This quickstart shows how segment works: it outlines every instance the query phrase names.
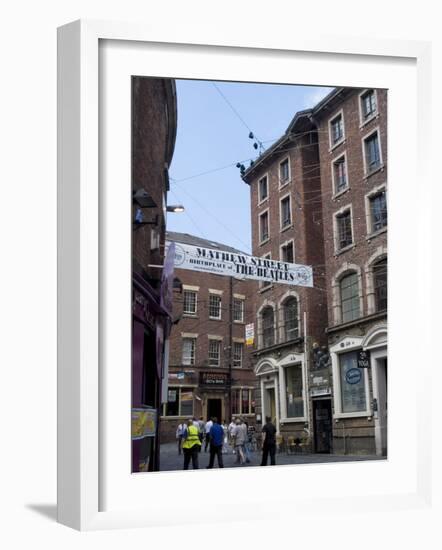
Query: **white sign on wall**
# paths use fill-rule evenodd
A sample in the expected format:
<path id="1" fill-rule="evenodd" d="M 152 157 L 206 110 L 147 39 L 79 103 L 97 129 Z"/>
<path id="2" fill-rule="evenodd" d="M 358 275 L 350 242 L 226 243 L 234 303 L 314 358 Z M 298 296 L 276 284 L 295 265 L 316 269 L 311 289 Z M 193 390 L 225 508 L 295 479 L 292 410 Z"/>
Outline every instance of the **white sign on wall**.
<path id="1" fill-rule="evenodd" d="M 276 260 L 266 259 L 242 254 L 180 243 L 176 243 L 174 268 L 186 269 L 208 273 L 267 282 L 301 286 L 313 287 L 313 275 L 311 266 L 289 263 Z M 171 242 L 166 241 L 166 249 Z"/>

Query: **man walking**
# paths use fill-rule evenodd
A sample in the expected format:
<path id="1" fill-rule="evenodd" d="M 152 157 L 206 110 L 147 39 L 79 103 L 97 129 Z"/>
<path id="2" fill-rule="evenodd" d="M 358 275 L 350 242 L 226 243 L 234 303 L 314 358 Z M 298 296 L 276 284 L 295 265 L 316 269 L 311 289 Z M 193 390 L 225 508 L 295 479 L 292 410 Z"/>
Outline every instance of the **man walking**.
<path id="1" fill-rule="evenodd" d="M 184 433 L 186 429 L 186 425 L 184 421 L 178 425 L 176 432 L 176 437 L 178 445 L 178 454 L 181 455 L 182 448 L 182 444 Z"/>
<path id="2" fill-rule="evenodd" d="M 261 466 L 267 466 L 268 456 L 270 454 L 271 465 L 275 465 L 276 439 L 276 428 L 272 422 L 270 417 L 266 417 L 266 424 L 263 426 L 262 431 L 263 442 L 262 449 L 262 459 Z"/>
<path id="3" fill-rule="evenodd" d="M 184 435 L 184 442 L 182 446 L 184 455 L 184 465 L 183 469 L 188 471 L 190 460 L 192 460 L 193 469 L 199 469 L 198 458 L 198 454 L 201 447 L 201 441 L 200 441 L 198 428 L 193 424 L 193 419 L 189 419 Z"/>
<path id="4" fill-rule="evenodd" d="M 206 453 L 208 448 L 210 441 L 210 432 L 214 422 L 213 423 L 212 418 L 209 418 L 205 425 L 205 447 L 204 449 Z"/>
<path id="5" fill-rule="evenodd" d="M 245 443 L 247 430 L 246 430 L 245 424 L 242 424 L 240 418 L 236 419 L 236 420 L 235 428 L 233 433 L 234 441 L 234 445 L 236 456 L 236 463 L 244 464 L 246 461 L 244 451 L 244 445 Z"/>
<path id="6" fill-rule="evenodd" d="M 215 417 L 213 420 L 209 435 L 210 439 L 210 461 L 207 467 L 209 469 L 213 468 L 215 456 L 217 456 L 218 464 L 219 468 L 223 468 L 223 462 L 222 451 L 223 447 L 224 431 L 222 426 L 218 423 L 218 419 Z"/>

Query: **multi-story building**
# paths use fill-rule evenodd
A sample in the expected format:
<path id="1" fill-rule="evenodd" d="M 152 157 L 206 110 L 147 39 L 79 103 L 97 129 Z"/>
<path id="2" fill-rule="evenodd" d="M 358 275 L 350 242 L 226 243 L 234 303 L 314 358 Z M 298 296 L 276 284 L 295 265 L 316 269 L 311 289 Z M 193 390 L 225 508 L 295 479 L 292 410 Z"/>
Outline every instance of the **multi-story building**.
<path id="1" fill-rule="evenodd" d="M 333 392 L 333 448 L 335 453 L 364 453 L 385 455 L 387 450 L 387 90 L 338 88 L 334 90 L 313 109 L 313 120 L 318 129 L 325 259 L 328 312 L 327 336 L 332 366 Z M 358 359 L 360 366 L 365 363 L 369 368 L 358 368 Z"/>
<path id="2" fill-rule="evenodd" d="M 250 353 L 245 341 L 245 327 L 253 314 L 251 303 L 251 281 L 216 274 L 204 273 L 188 269 L 176 268 L 175 275 L 180 281 L 180 290 L 174 292 L 173 309 L 175 322 L 172 328 L 169 342 L 168 395 L 163 407 L 160 423 L 162 443 L 174 440 L 177 426 L 181 421 L 193 416 L 207 418 L 215 416 L 220 420 L 230 421 L 231 416 L 243 416 L 250 424 L 255 424 L 255 378 Z M 242 253 L 234 248 L 187 234 L 167 232 L 167 240 L 176 244 L 192 245 L 225 252 Z"/>
<path id="3" fill-rule="evenodd" d="M 132 77 L 132 188 L 133 192 L 132 281 L 133 340 L 132 361 L 132 472 L 159 470 L 159 455 L 158 420 L 161 402 L 163 347 L 171 312 L 167 308 L 164 294 L 168 285 L 161 282 L 164 259 L 165 225 L 165 208 L 169 186 L 168 171 L 174 149 L 176 133 L 176 99 L 174 80 Z"/>
<path id="4" fill-rule="evenodd" d="M 258 336 L 254 359 L 260 394 L 257 404 L 260 415 L 273 417 L 280 436 L 304 439 L 307 447 L 317 452 L 386 454 L 387 376 L 387 327 L 386 323 L 387 239 L 387 91 L 337 88 L 312 109 L 297 113 L 283 136 L 248 168 L 243 176 L 251 191 L 253 254 L 270 260 L 281 260 L 313 266 L 314 288 L 269 284 L 256 286 L 253 300 Z"/>

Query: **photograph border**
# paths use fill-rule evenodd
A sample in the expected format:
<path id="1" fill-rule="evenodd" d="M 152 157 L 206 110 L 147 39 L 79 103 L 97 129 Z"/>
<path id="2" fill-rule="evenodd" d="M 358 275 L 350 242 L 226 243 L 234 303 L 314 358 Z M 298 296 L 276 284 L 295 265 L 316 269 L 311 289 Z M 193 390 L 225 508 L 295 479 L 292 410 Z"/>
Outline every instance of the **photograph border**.
<path id="1" fill-rule="evenodd" d="M 99 225 L 100 199 L 98 191 L 99 171 L 99 42 L 104 39 L 194 45 L 298 51 L 318 53 L 414 58 L 417 64 L 418 92 L 418 153 L 421 178 L 429 184 L 424 191 L 430 194 L 429 169 L 431 50 L 431 43 L 341 36 L 316 38 L 301 35 L 272 38 L 272 44 L 257 37 L 253 43 L 238 35 L 215 43 L 186 34 L 185 30 L 168 37 L 167 31 L 149 29 L 142 25 L 121 22 L 77 21 L 60 28 L 58 32 L 58 420 L 58 521 L 73 528 L 84 530 L 137 526 L 153 526 L 143 510 L 99 512 L 99 445 L 100 437 L 99 414 L 99 349 L 100 327 L 99 318 L 100 244 Z M 428 447 L 430 436 L 429 418 L 431 404 L 426 397 L 419 396 L 418 440 L 418 488 L 416 494 L 400 497 L 400 506 L 409 508 L 427 506 L 431 500 L 431 458 Z M 369 509 L 377 497 L 367 495 L 364 501 L 356 504 Z M 163 524 L 177 523 L 178 518 L 168 517 Z M 423 345 L 430 339 L 431 335 L 423 335 Z M 429 227 L 419 227 L 423 233 L 429 232 Z"/>

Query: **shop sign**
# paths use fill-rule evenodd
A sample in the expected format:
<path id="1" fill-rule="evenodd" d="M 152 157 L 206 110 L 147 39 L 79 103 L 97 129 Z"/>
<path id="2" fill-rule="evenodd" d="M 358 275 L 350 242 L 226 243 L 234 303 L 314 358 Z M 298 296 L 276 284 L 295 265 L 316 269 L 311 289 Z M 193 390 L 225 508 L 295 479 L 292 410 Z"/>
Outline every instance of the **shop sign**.
<path id="1" fill-rule="evenodd" d="M 358 384 L 361 380 L 362 376 L 361 371 L 357 368 L 351 368 L 346 372 L 345 377 L 345 379 L 348 384 L 353 385 Z"/>
<path id="2" fill-rule="evenodd" d="M 168 378 L 170 379 L 174 379 L 183 380 L 185 376 L 185 373 L 183 372 L 179 372 L 177 373 L 169 373 Z"/>
<path id="3" fill-rule="evenodd" d="M 231 252 L 180 243 L 175 243 L 175 252 L 174 267 L 178 268 L 239 278 L 249 279 L 267 282 L 309 287 L 313 287 L 313 274 L 311 266 L 302 265 L 250 256 L 245 254 Z M 166 247 L 174 244 L 166 240 Z"/>
<path id="4" fill-rule="evenodd" d="M 245 335 L 246 345 L 251 347 L 254 343 L 254 323 L 250 323 L 245 326 Z"/>
<path id="5" fill-rule="evenodd" d="M 331 393 L 331 391 L 330 387 L 324 387 L 322 388 L 312 388 L 310 391 L 310 396 L 313 397 L 317 397 L 321 396 L 330 395 Z"/>
<path id="6" fill-rule="evenodd" d="M 177 394 L 177 390 L 168 390 L 168 402 L 172 402 L 172 403 L 176 402 Z"/>
<path id="7" fill-rule="evenodd" d="M 200 372 L 200 384 L 204 385 L 219 386 L 223 386 L 227 384 L 228 375 L 224 373 Z"/>
<path id="8" fill-rule="evenodd" d="M 370 365 L 370 355 L 369 351 L 364 350 L 360 350 L 357 355 L 357 364 L 358 368 L 368 368 Z"/>
<path id="9" fill-rule="evenodd" d="M 135 440 L 142 439 L 146 437 L 150 437 L 155 436 L 156 431 L 157 413 L 156 409 L 149 409 L 133 408 L 132 411 L 132 439 Z"/>

